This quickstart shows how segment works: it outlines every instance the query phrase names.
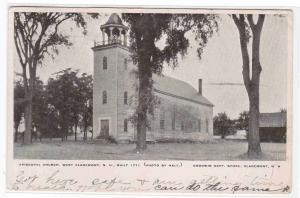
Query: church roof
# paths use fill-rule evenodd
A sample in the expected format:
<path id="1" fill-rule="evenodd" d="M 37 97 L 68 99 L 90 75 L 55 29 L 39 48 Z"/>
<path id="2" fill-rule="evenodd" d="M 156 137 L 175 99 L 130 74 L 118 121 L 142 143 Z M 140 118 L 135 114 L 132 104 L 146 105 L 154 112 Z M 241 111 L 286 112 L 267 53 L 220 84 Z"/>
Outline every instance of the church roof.
<path id="1" fill-rule="evenodd" d="M 287 116 L 286 112 L 277 112 L 273 113 L 260 113 L 259 122 L 260 127 L 286 127 L 287 117 Z"/>
<path id="2" fill-rule="evenodd" d="M 189 84 L 180 80 L 171 77 L 165 76 L 159 76 L 154 74 L 152 77 L 153 77 L 154 84 L 153 85 L 156 92 L 186 100 L 193 102 L 210 106 L 214 106 L 213 105 L 210 101 L 200 94 L 199 95 L 198 91 Z"/>

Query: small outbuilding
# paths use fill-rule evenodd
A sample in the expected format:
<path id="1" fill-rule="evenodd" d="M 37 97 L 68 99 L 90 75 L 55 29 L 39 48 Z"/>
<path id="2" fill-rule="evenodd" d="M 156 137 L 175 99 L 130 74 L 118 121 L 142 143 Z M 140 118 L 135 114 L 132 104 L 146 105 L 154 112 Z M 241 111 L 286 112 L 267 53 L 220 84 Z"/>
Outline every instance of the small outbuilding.
<path id="1" fill-rule="evenodd" d="M 277 112 L 273 113 L 262 113 L 261 112 L 259 121 L 260 127 L 259 125 L 260 140 L 263 142 L 286 142 L 287 126 L 287 116 L 286 112 Z"/>

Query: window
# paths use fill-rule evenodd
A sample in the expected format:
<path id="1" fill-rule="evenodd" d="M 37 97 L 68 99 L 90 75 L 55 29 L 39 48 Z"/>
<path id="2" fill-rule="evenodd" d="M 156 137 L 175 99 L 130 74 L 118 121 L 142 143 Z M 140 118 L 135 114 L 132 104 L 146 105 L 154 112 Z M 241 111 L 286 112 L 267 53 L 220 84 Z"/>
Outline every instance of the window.
<path id="1" fill-rule="evenodd" d="M 181 131 L 184 131 L 184 122 L 182 120 L 181 125 Z"/>
<path id="2" fill-rule="evenodd" d="M 175 130 L 175 111 L 172 118 L 172 130 Z"/>
<path id="3" fill-rule="evenodd" d="M 107 70 L 107 57 L 105 55 L 103 58 L 103 70 Z"/>
<path id="4" fill-rule="evenodd" d="M 172 130 L 175 131 L 176 129 L 176 117 L 177 107 L 178 106 L 174 105 L 172 107 L 172 121 L 171 126 L 172 124 Z"/>
<path id="5" fill-rule="evenodd" d="M 125 58 L 124 61 L 124 66 L 125 70 L 127 70 L 128 64 L 127 58 Z"/>
<path id="6" fill-rule="evenodd" d="M 124 104 L 128 104 L 128 93 L 126 92 L 124 92 Z"/>
<path id="7" fill-rule="evenodd" d="M 206 119 L 206 131 L 208 134 L 209 130 L 209 122 L 207 118 Z"/>
<path id="8" fill-rule="evenodd" d="M 103 104 L 107 104 L 107 93 L 108 92 L 104 91 L 102 93 L 102 102 Z"/>
<path id="9" fill-rule="evenodd" d="M 161 106 L 160 109 L 160 118 L 163 119 L 165 118 L 165 111 L 163 106 Z"/>
<path id="10" fill-rule="evenodd" d="M 128 132 L 128 120 L 126 119 L 124 119 L 124 132 Z"/>
<path id="11" fill-rule="evenodd" d="M 161 107 L 160 112 L 160 129 L 164 129 L 165 127 L 165 114 L 164 107 Z"/>
<path id="12" fill-rule="evenodd" d="M 201 132 L 201 119 L 198 119 L 198 131 Z"/>
<path id="13" fill-rule="evenodd" d="M 148 130 L 146 131 L 151 131 L 152 130 L 151 123 L 152 125 L 151 121 L 148 125 Z"/>
<path id="14" fill-rule="evenodd" d="M 160 120 L 160 129 L 164 129 L 164 120 Z"/>

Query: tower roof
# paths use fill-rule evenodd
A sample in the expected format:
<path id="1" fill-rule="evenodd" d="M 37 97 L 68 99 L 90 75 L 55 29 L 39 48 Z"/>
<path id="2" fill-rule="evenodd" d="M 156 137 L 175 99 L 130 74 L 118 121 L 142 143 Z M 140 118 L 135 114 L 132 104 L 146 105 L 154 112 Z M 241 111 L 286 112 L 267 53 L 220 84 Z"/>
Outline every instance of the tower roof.
<path id="1" fill-rule="evenodd" d="M 100 28 L 101 30 L 108 27 L 120 27 L 127 30 L 129 28 L 127 27 L 123 24 L 121 19 L 117 13 L 114 13 L 112 14 L 111 15 L 106 23 L 102 25 L 101 26 Z"/>
<path id="2" fill-rule="evenodd" d="M 123 25 L 122 21 L 118 14 L 115 13 L 111 14 L 111 15 L 108 20 L 105 24 L 114 24 Z"/>

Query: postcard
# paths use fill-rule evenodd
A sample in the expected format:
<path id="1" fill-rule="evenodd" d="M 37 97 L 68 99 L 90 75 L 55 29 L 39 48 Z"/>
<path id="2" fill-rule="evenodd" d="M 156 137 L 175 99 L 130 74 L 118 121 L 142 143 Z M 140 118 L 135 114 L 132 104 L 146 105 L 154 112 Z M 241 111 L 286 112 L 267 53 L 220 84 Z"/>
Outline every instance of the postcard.
<path id="1" fill-rule="evenodd" d="M 104 7 L 48 7 L 21 6 L 9 8 L 8 35 L 8 73 L 7 186 L 7 191 L 36 192 L 67 192 L 171 194 L 262 194 L 289 194 L 292 190 L 292 103 L 293 11 L 280 9 L 244 9 L 156 8 Z"/>

